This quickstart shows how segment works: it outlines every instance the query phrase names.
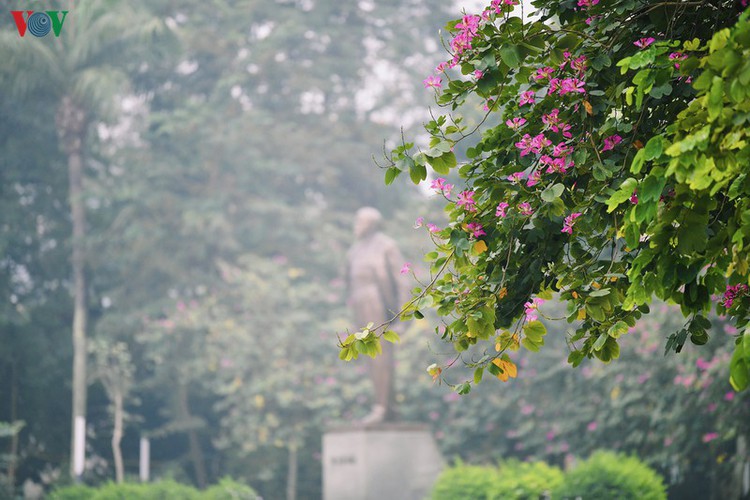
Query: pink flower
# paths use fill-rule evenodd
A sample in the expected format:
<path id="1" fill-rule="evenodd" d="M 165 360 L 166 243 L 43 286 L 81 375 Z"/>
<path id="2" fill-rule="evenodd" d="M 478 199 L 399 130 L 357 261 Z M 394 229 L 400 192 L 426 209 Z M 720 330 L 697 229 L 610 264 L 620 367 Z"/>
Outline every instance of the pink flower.
<path id="1" fill-rule="evenodd" d="M 599 0 L 578 0 L 578 4 L 576 4 L 580 7 L 588 8 L 593 6 L 599 3 Z"/>
<path id="2" fill-rule="evenodd" d="M 542 118 L 542 122 L 548 127 L 557 133 L 557 126 L 560 122 L 559 116 L 559 109 L 555 108 L 548 114 L 543 114 Z"/>
<path id="3" fill-rule="evenodd" d="M 582 55 L 572 61 L 571 64 L 572 68 L 579 72 L 581 74 L 585 73 L 587 66 L 587 59 L 585 55 Z"/>
<path id="4" fill-rule="evenodd" d="M 586 93 L 584 88 L 585 82 L 576 78 L 565 78 L 560 83 L 559 95 L 564 95 L 568 93 Z"/>
<path id="5" fill-rule="evenodd" d="M 475 193 L 474 191 L 467 191 L 469 190 L 459 193 L 458 198 L 456 204 L 462 207 L 469 212 L 476 212 L 476 202 L 473 197 Z"/>
<path id="6" fill-rule="evenodd" d="M 442 62 L 438 64 L 439 65 L 435 68 L 435 72 L 438 73 L 443 73 L 449 67 L 449 63 L 447 62 Z"/>
<path id="7" fill-rule="evenodd" d="M 637 205 L 638 201 L 637 190 L 634 190 L 630 198 L 630 202 L 635 205 L 636 203 Z"/>
<path id="8" fill-rule="evenodd" d="M 553 156 L 559 158 L 564 158 L 568 156 L 572 152 L 572 148 L 564 143 L 560 141 L 553 149 Z"/>
<path id="9" fill-rule="evenodd" d="M 520 107 L 526 104 L 534 104 L 536 95 L 535 92 L 530 90 L 531 91 L 528 91 L 522 92 L 519 101 L 519 107 Z"/>
<path id="10" fill-rule="evenodd" d="M 604 139 L 604 146 L 601 151 L 602 152 L 614 149 L 614 146 L 622 142 L 622 137 L 616 134 L 608 137 Z"/>
<path id="11" fill-rule="evenodd" d="M 570 131 L 572 127 L 569 124 L 563 123 L 561 124 L 560 125 L 559 130 L 563 137 L 568 138 L 572 138 L 572 134 Z"/>
<path id="12" fill-rule="evenodd" d="M 440 228 L 436 225 L 428 222 L 427 227 L 430 233 L 435 233 L 440 231 Z"/>
<path id="13" fill-rule="evenodd" d="M 445 178 L 439 178 L 434 180 L 433 180 L 430 186 L 432 190 L 433 188 L 438 194 L 442 194 L 446 197 L 449 197 L 454 186 L 446 182 Z"/>
<path id="14" fill-rule="evenodd" d="M 508 179 L 511 183 L 516 184 L 520 182 L 525 176 L 526 174 L 523 172 L 517 172 L 508 176 Z M 518 146 L 518 143 L 515 145 Z"/>
<path id="15" fill-rule="evenodd" d="M 725 401 L 733 401 L 734 397 L 735 397 L 735 393 L 730 391 L 730 392 L 725 393 L 724 398 Z"/>
<path id="16" fill-rule="evenodd" d="M 719 437 L 719 434 L 715 432 L 709 432 L 711 433 L 707 433 L 702 436 L 702 442 L 707 443 L 716 439 Z"/>
<path id="17" fill-rule="evenodd" d="M 655 40 L 652 36 L 647 38 L 642 38 L 633 43 L 635 44 L 634 45 L 639 48 L 645 48 L 655 42 Z"/>
<path id="18" fill-rule="evenodd" d="M 533 78 L 538 81 L 541 80 L 550 78 L 550 76 L 554 73 L 555 69 L 556 68 L 550 67 L 545 67 L 543 68 L 538 68 Z"/>
<path id="19" fill-rule="evenodd" d="M 483 229 L 483 228 L 482 224 L 474 222 L 472 222 L 467 224 L 467 229 L 471 232 L 473 237 L 477 238 L 483 235 L 486 235 L 486 233 Z"/>
<path id="20" fill-rule="evenodd" d="M 474 78 L 478 80 L 482 78 L 484 74 L 481 70 L 475 70 L 474 73 Z"/>
<path id="21" fill-rule="evenodd" d="M 711 413 L 715 411 L 718 405 L 717 404 L 712 402 L 708 404 L 706 409 L 707 411 L 707 412 Z"/>
<path id="22" fill-rule="evenodd" d="M 521 214 L 525 216 L 529 216 L 533 214 L 533 210 L 528 202 L 523 202 L 518 205 L 518 208 Z"/>
<path id="23" fill-rule="evenodd" d="M 442 81 L 440 77 L 433 75 L 431 75 L 426 78 L 423 82 L 425 88 L 429 88 L 431 87 L 437 89 L 441 88 L 441 85 Z"/>
<path id="24" fill-rule="evenodd" d="M 596 421 L 592 421 L 587 425 L 587 429 L 589 432 L 593 432 L 597 430 L 598 424 Z"/>
<path id="25" fill-rule="evenodd" d="M 424 222 L 424 218 L 423 217 L 419 217 L 415 220 L 414 229 L 416 229 L 421 228 Z"/>
<path id="26" fill-rule="evenodd" d="M 525 124 L 528 121 L 524 118 L 520 117 L 517 117 L 513 118 L 506 121 L 506 125 L 510 128 L 514 130 L 516 130 Z"/>
<path id="27" fill-rule="evenodd" d="M 520 141 L 516 142 L 515 145 L 520 151 L 521 149 L 520 156 L 524 156 L 530 153 L 534 149 L 534 145 L 533 145 L 531 136 L 529 134 L 525 134 Z"/>
<path id="28" fill-rule="evenodd" d="M 726 291 L 724 292 L 722 300 L 723 304 L 726 309 L 730 309 L 732 307 L 734 300 L 738 298 L 739 296 L 746 295 L 748 291 L 748 286 L 743 284 L 736 284 L 738 285 L 731 286 L 727 285 Z"/>
<path id="29" fill-rule="evenodd" d="M 406 262 L 402 267 L 400 271 L 400 272 L 402 275 L 407 274 L 411 271 L 410 266 L 411 265 L 410 262 Z"/>
<path id="30" fill-rule="evenodd" d="M 527 181 L 527 185 L 528 187 L 532 187 L 537 184 L 541 181 L 541 174 L 540 170 L 535 170 L 529 177 Z"/>
<path id="31" fill-rule="evenodd" d="M 506 202 L 500 202 L 497 207 L 496 209 L 495 216 L 505 218 L 506 216 L 506 211 L 509 206 L 510 205 Z"/>
<path id="32" fill-rule="evenodd" d="M 576 213 L 572 213 L 565 218 L 563 228 L 561 232 L 572 234 L 573 225 L 576 219 L 583 214 L 579 212 L 574 212 Z"/>
<path id="33" fill-rule="evenodd" d="M 530 322 L 538 319 L 537 313 L 539 305 L 541 305 L 544 301 L 543 299 L 536 297 L 529 301 L 524 304 L 526 320 Z"/>
<path id="34" fill-rule="evenodd" d="M 542 149 L 551 145 L 553 143 L 548 139 L 541 133 L 532 139 L 531 144 L 533 153 L 540 154 Z"/>
<path id="35" fill-rule="evenodd" d="M 556 78 L 551 78 L 549 81 L 549 88 L 548 93 L 551 94 L 557 91 L 560 87 L 560 79 Z"/>
<path id="36" fill-rule="evenodd" d="M 669 59 L 675 61 L 680 61 L 687 59 L 688 56 L 686 54 L 679 52 L 669 53 Z M 675 62 L 674 66 L 675 66 L 676 70 L 680 68 L 680 64 L 679 62 Z"/>

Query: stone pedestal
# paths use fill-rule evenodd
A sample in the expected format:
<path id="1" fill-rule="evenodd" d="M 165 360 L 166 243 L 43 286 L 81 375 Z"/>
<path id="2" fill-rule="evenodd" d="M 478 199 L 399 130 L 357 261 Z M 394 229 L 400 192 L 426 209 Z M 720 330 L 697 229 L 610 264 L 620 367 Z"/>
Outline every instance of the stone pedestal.
<path id="1" fill-rule="evenodd" d="M 384 423 L 364 426 L 344 426 L 331 429 L 323 435 L 323 500 L 421 500 L 427 497 L 444 465 L 444 461 L 427 426 L 418 424 L 396 423 Z"/>

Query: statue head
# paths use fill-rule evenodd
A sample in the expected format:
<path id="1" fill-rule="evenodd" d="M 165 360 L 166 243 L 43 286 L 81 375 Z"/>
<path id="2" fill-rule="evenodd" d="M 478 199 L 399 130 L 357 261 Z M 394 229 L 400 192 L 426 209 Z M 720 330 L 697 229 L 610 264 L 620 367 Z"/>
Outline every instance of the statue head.
<path id="1" fill-rule="evenodd" d="M 356 238 L 360 239 L 369 235 L 377 231 L 380 227 L 382 219 L 382 216 L 377 209 L 370 207 L 363 207 L 356 212 L 354 224 L 354 233 Z"/>

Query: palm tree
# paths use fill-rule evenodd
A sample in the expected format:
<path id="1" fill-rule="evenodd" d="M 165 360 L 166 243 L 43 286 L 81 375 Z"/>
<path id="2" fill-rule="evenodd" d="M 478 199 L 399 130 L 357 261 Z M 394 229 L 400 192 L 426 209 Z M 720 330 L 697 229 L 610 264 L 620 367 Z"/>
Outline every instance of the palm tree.
<path id="1" fill-rule="evenodd" d="M 20 37 L 16 29 L 0 31 L 0 60 L 4 61 L 0 73 L 0 88 L 7 89 L 7 95 L 29 99 L 41 92 L 54 96 L 57 103 L 56 123 L 61 149 L 67 160 L 69 183 L 69 199 L 72 230 L 72 246 L 71 267 L 74 303 L 72 331 L 73 353 L 71 475 L 78 478 L 83 473 L 87 390 L 86 363 L 86 339 L 88 312 L 86 297 L 86 263 L 85 244 L 86 230 L 84 157 L 91 125 L 113 118 L 117 100 L 127 89 L 128 76 L 125 70 L 125 56 L 136 41 L 153 40 L 165 30 L 163 23 L 132 2 L 120 2 L 112 0 L 83 0 L 74 4 L 66 18 L 59 37 L 36 38 L 31 36 Z"/>

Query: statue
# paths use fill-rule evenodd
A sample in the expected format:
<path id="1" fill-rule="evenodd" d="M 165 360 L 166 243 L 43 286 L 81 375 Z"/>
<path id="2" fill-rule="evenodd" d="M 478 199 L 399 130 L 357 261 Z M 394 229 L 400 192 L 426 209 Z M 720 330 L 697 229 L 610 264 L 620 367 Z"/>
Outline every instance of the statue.
<path id="1" fill-rule="evenodd" d="M 348 253 L 346 279 L 348 294 L 348 302 L 358 329 L 371 322 L 378 326 L 391 320 L 399 311 L 408 298 L 406 283 L 399 274 L 404 261 L 395 241 L 379 231 L 382 217 L 379 211 L 370 207 L 364 207 L 357 211 L 354 224 L 355 241 Z M 370 362 L 369 370 L 374 389 L 374 402 L 371 413 L 361 422 L 367 424 L 376 423 L 394 419 L 394 345 L 389 342 L 382 342 L 382 353 Z"/>

